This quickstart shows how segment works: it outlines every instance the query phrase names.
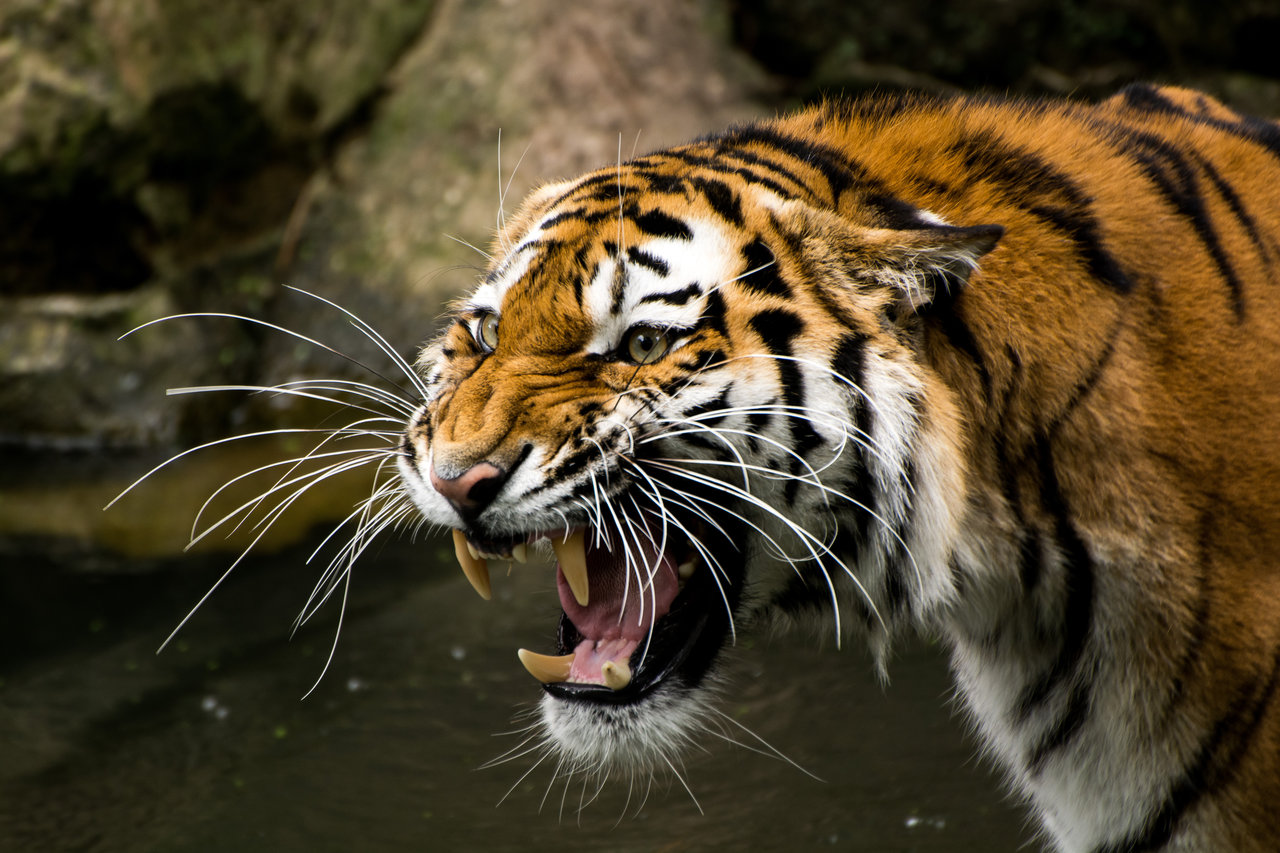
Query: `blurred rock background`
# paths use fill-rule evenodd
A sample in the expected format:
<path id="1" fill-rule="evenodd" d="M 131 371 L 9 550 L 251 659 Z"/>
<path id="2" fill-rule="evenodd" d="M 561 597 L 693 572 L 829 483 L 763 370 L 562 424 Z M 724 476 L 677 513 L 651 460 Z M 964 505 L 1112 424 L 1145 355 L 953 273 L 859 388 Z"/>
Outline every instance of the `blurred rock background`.
<path id="1" fill-rule="evenodd" d="M 251 324 L 216 319 L 170 321 L 118 340 L 129 329 L 166 314 L 205 311 L 247 314 L 326 341 L 383 369 L 387 361 L 352 330 L 341 313 L 283 288 L 289 284 L 334 300 L 372 323 L 407 357 L 431 334 L 447 300 L 470 285 L 483 258 L 460 240 L 484 248 L 504 203 L 509 212 L 532 185 L 821 96 L 902 87 L 1097 96 L 1138 78 L 1200 86 L 1258 114 L 1280 114 L 1280 9 L 1274 0 L 1210 3 L 1191 0 L 1070 0 L 1049 6 L 1024 0 L 875 3 L 838 0 L 380 0 L 6 0 L 0 4 L 0 438 L 7 460 L 0 471 L 0 538 L 55 537 L 127 550 L 167 550 L 174 490 L 197 490 L 227 472 L 193 469 L 166 482 L 155 502 L 106 521 L 97 509 L 141 464 L 119 465 L 122 453 L 172 448 L 254 427 L 305 422 L 316 414 L 285 398 L 229 394 L 165 397 L 165 388 L 207 383 L 271 384 L 300 377 L 355 376 L 355 368 L 332 354 Z"/>

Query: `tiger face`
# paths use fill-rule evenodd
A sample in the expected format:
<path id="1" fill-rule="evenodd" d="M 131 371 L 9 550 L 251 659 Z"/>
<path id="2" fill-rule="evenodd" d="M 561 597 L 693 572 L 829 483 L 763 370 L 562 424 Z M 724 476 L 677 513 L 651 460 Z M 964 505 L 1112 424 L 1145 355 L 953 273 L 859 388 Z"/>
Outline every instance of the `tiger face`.
<path id="1" fill-rule="evenodd" d="M 866 640 L 882 667 L 893 637 L 909 629 L 942 639 L 965 714 L 1057 850 L 1278 850 L 1280 842 L 1280 575 L 1280 130 L 1191 91 L 1134 87 L 1101 104 L 898 97 L 822 105 L 783 119 L 742 127 L 538 190 L 498 238 L 491 267 L 420 361 L 422 403 L 407 425 L 396 457 L 404 490 L 428 521 L 450 528 L 468 581 L 488 599 L 491 559 L 525 560 L 532 546 L 554 552 L 561 615 L 552 648 L 532 640 L 518 657 L 543 686 L 544 737 L 567 772 L 645 774 L 669 765 L 710 714 L 723 651 L 747 622 L 778 616 L 821 617 Z"/>
<path id="2" fill-rule="evenodd" d="M 1001 235 L 998 227 L 956 228 L 923 211 L 898 209 L 896 222 L 856 224 L 767 188 L 729 185 L 715 170 L 690 167 L 700 149 L 690 148 L 547 188 L 536 194 L 499 244 L 500 255 L 477 290 L 458 307 L 455 325 L 421 359 L 430 395 L 407 429 L 399 468 L 417 504 L 429 520 L 453 528 L 459 561 L 476 591 L 489 598 L 488 560 L 525 560 L 530 544 L 554 550 L 562 615 L 555 649 L 520 650 L 520 659 L 545 687 L 543 709 L 549 733 L 575 767 L 643 771 L 663 766 L 664 753 L 689 740 L 711 684 L 717 655 L 745 617 L 781 602 L 825 601 L 853 607 L 866 633 L 882 642 L 904 615 L 901 577 L 928 589 L 911 601 L 946 599 L 947 575 L 940 568 L 956 523 L 950 504 L 962 487 L 953 452 L 954 414 L 918 363 L 911 341 L 918 313 L 938 289 L 958 286 Z"/>

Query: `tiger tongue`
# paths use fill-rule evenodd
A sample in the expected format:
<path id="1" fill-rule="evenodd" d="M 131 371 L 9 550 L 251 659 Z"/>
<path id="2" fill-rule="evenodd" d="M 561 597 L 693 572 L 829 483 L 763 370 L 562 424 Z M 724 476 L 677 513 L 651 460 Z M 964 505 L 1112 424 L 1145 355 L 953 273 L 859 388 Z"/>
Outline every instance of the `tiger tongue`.
<path id="1" fill-rule="evenodd" d="M 590 590 L 589 603 L 582 603 L 562 570 L 557 571 L 557 585 L 562 608 L 585 641 L 627 640 L 635 643 L 644 638 L 656 620 L 667 612 L 680 589 L 674 560 L 646 541 L 636 548 L 633 544 L 631 564 L 621 550 L 614 552 L 594 541 L 595 537 L 589 535 L 581 538 Z M 616 649 L 612 659 L 617 660 L 622 650 Z"/>

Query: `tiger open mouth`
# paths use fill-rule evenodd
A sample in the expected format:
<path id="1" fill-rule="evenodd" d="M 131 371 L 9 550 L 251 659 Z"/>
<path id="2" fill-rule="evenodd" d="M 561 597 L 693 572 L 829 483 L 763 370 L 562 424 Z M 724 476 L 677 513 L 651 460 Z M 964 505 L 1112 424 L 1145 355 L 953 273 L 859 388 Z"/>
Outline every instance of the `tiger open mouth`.
<path id="1" fill-rule="evenodd" d="M 724 528 L 708 533 L 705 526 L 697 526 L 697 544 L 676 525 L 657 530 L 577 527 L 567 532 L 537 533 L 497 540 L 483 537 L 473 531 L 454 530 L 455 553 L 469 581 L 484 598 L 491 597 L 487 561 L 494 558 L 525 562 L 530 544 L 548 539 L 556 559 L 557 590 L 562 610 L 553 655 L 522 648 L 517 652 L 521 662 L 553 697 L 591 703 L 626 704 L 640 701 L 661 685 L 697 686 L 706 673 L 729 632 L 740 586 L 741 562 Z M 623 536 L 629 536 L 626 547 L 620 545 Z"/>

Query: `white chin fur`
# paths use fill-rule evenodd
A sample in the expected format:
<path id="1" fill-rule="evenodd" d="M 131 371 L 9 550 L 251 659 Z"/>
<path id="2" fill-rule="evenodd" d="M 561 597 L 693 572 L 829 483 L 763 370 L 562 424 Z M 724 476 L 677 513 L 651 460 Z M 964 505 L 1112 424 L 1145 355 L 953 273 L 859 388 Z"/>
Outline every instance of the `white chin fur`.
<path id="1" fill-rule="evenodd" d="M 659 689 L 640 702 L 628 705 L 593 705 L 543 695 L 540 710 L 546 742 L 560 758 L 562 772 L 627 778 L 672 769 L 679 765 L 681 758 L 708 727 L 708 720 L 712 715 L 713 688 L 701 687 L 690 691 Z"/>

